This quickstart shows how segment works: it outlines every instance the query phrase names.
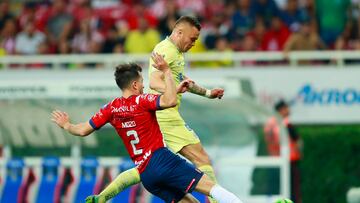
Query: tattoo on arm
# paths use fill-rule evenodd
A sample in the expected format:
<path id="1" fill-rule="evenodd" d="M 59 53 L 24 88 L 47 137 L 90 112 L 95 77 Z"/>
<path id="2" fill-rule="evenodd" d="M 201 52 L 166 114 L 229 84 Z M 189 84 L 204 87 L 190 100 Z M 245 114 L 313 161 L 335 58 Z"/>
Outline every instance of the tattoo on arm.
<path id="1" fill-rule="evenodd" d="M 190 92 L 194 94 L 200 95 L 201 96 L 205 96 L 206 92 L 207 89 L 200 86 L 196 84 L 194 84 L 190 87 L 189 88 Z"/>

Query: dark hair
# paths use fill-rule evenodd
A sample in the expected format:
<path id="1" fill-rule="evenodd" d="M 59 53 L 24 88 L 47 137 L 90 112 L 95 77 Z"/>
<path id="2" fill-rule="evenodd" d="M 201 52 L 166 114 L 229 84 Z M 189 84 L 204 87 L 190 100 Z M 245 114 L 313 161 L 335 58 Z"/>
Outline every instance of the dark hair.
<path id="1" fill-rule="evenodd" d="M 288 107 L 288 104 L 285 102 L 287 101 L 285 101 L 281 99 L 280 101 L 279 99 L 279 101 L 275 103 L 274 108 L 276 111 L 280 111 L 282 108 L 287 107 Z"/>
<path id="2" fill-rule="evenodd" d="M 175 28 L 178 24 L 183 23 L 188 23 L 193 26 L 197 28 L 200 32 L 201 28 L 201 25 L 199 21 L 196 17 L 190 16 L 181 16 L 175 23 Z"/>
<path id="3" fill-rule="evenodd" d="M 126 64 L 121 64 L 117 66 L 114 74 L 116 82 L 118 86 L 121 90 L 123 90 L 129 86 L 131 82 L 139 78 L 140 77 L 140 73 L 142 70 L 142 68 L 138 65 L 134 63 L 124 63 Z"/>

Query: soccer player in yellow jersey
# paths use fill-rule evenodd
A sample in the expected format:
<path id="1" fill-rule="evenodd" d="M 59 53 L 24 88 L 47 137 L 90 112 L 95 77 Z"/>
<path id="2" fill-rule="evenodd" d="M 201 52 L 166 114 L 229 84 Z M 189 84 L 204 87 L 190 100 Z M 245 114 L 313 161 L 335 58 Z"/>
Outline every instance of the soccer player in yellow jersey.
<path id="1" fill-rule="evenodd" d="M 157 118 L 167 146 L 169 148 L 175 153 L 179 153 L 196 165 L 196 167 L 208 175 L 212 180 L 216 182 L 215 175 L 209 157 L 201 144 L 199 139 L 193 130 L 188 127 L 180 115 L 179 110 L 182 94 L 177 94 L 178 104 L 176 107 L 157 112 Z M 193 47 L 200 34 L 201 26 L 195 17 L 183 16 L 176 21 L 175 26 L 170 36 L 157 44 L 153 51 L 162 55 L 170 67 L 174 78 L 177 85 L 187 78 L 184 73 L 185 62 L 183 54 Z M 163 74 L 152 67 L 153 62 L 150 58 L 149 74 L 151 93 L 163 93 L 165 86 Z M 222 98 L 224 91 L 223 89 L 217 88 L 210 90 L 202 87 L 193 82 L 189 88 L 189 92 L 209 98 Z"/>
<path id="2" fill-rule="evenodd" d="M 181 90 L 178 90 L 177 99 L 179 104 L 175 107 L 156 112 L 157 118 L 159 124 L 168 148 L 169 148 L 175 153 L 179 153 L 189 160 L 199 169 L 209 176 L 216 183 L 216 178 L 208 155 L 201 144 L 199 139 L 193 130 L 188 127 L 182 118 L 179 112 L 179 108 L 182 96 Z M 180 83 L 185 79 L 189 79 L 184 74 L 185 61 L 183 54 L 193 47 L 200 34 L 201 26 L 196 18 L 188 16 L 183 16 L 176 21 L 172 34 L 156 45 L 153 52 L 161 54 L 169 65 L 177 86 L 181 87 Z M 90 198 L 97 201 L 86 201 L 89 202 L 103 202 L 110 199 L 126 188 L 132 185 L 140 182 L 140 176 L 135 168 L 122 173 L 103 191 L 95 198 Z M 154 68 L 152 59 L 150 59 L 149 74 L 151 93 L 163 93 L 165 89 L 164 77 L 163 73 Z M 196 83 L 192 82 L 188 90 L 189 92 L 212 99 L 218 98 L 221 99 L 224 93 L 224 89 L 218 88 L 210 90 L 200 86 Z M 195 202 L 191 198 L 182 201 Z M 215 202 L 212 198 L 208 198 L 212 203 Z"/>

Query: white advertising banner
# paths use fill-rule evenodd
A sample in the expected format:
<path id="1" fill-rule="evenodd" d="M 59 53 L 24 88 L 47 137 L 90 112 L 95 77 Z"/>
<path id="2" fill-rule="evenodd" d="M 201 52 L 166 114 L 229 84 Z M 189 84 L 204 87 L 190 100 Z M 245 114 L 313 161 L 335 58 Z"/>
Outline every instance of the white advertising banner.
<path id="1" fill-rule="evenodd" d="M 226 90 L 224 98 L 237 97 L 244 95 L 246 93 L 254 97 L 254 101 L 264 105 L 270 110 L 275 102 L 282 98 L 289 102 L 291 106 L 291 119 L 296 123 L 318 124 L 321 123 L 360 123 L 360 68 L 284 68 L 266 68 L 257 68 L 249 69 L 239 68 L 233 69 L 201 70 L 187 70 L 186 75 L 201 85 L 208 87 L 222 87 Z M 112 70 L 97 70 L 87 71 L 83 70 L 81 71 L 4 71 L 0 72 L 0 99 L 11 99 L 43 97 L 46 98 L 78 97 L 89 98 L 110 98 L 119 96 L 120 92 L 115 83 Z M 143 72 L 145 87 L 148 84 L 146 68 Z"/>
<path id="2" fill-rule="evenodd" d="M 257 71 L 243 71 L 241 77 L 248 77 L 251 82 L 257 101 L 269 107 L 273 106 L 274 102 L 282 98 L 289 102 L 291 106 L 291 119 L 297 123 L 355 123 L 360 122 L 360 69 L 323 69 L 317 68 L 313 69 L 310 68 L 306 69 L 276 69 Z"/>

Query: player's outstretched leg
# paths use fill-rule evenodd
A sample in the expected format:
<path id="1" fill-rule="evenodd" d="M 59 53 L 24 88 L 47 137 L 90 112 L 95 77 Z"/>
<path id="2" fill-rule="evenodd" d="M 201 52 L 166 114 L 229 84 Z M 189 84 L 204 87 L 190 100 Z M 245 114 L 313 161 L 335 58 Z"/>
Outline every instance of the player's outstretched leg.
<path id="1" fill-rule="evenodd" d="M 185 157 L 194 164 L 197 168 L 203 172 L 215 183 L 217 183 L 217 182 L 213 168 L 211 165 L 211 163 L 210 159 L 208 155 L 202 146 L 200 142 L 196 144 L 191 144 L 184 147 L 178 152 Z M 216 203 L 216 202 L 213 198 L 209 197 L 209 199 L 210 203 Z"/>
<path id="2" fill-rule="evenodd" d="M 99 195 L 90 196 L 86 199 L 86 203 L 99 203 L 104 203 L 114 197 L 121 192 L 127 188 L 138 183 L 140 183 L 140 176 L 138 171 L 136 168 L 132 168 L 121 173 L 102 191 Z M 89 198 L 89 202 L 88 202 L 88 198 Z"/>
<path id="3" fill-rule="evenodd" d="M 242 203 L 242 201 L 232 193 L 227 190 L 219 185 L 214 183 L 205 173 L 199 181 L 195 188 L 195 190 L 204 194 L 210 196 L 220 203 Z"/>

